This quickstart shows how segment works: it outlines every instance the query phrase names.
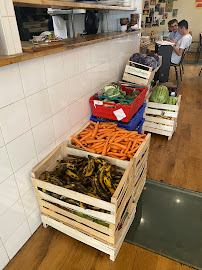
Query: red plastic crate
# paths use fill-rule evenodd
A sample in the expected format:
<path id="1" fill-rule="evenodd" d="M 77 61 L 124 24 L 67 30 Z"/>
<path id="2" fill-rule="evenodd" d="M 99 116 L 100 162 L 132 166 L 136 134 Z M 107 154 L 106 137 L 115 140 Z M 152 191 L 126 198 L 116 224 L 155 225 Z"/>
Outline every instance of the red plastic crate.
<path id="1" fill-rule="evenodd" d="M 112 105 L 111 103 L 101 101 L 100 104 L 95 104 L 95 102 L 93 102 L 100 99 L 97 97 L 92 96 L 89 101 L 91 105 L 93 114 L 94 116 L 101 117 L 109 119 L 117 120 L 125 122 L 129 122 L 134 115 L 144 103 L 145 97 L 148 90 L 148 87 L 142 87 L 132 88 L 121 85 L 122 86 L 122 90 L 126 91 L 128 93 L 132 93 L 134 89 L 140 91 L 140 94 L 134 100 L 130 105 L 114 104 L 113 104 L 113 108 L 106 107 L 106 105 Z M 123 119 L 119 120 L 114 113 L 116 111 L 120 109 L 122 109 L 126 116 Z M 96 96 L 99 93 L 95 93 Z"/>

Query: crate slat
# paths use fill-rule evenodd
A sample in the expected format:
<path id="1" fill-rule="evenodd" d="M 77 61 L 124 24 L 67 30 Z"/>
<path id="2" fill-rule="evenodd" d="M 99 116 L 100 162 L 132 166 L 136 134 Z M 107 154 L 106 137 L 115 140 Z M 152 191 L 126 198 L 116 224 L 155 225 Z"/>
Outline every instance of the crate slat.
<path id="1" fill-rule="evenodd" d="M 97 249 L 110 255 L 114 253 L 113 247 L 108 245 L 103 242 L 89 236 L 75 229 L 68 226 L 63 223 L 53 219 L 47 216 L 42 215 L 41 218 L 42 218 L 42 222 L 68 235 L 84 243 L 96 248 Z"/>
<path id="2" fill-rule="evenodd" d="M 52 211 L 48 209 L 44 208 L 42 213 L 44 214 L 42 215 L 46 215 L 61 222 L 66 224 L 66 225 L 71 227 L 82 232 L 87 234 L 93 238 L 94 238 L 100 241 L 101 240 L 104 242 L 108 244 L 114 244 L 114 237 L 110 236 L 105 235 L 107 234 L 102 233 L 90 228 L 89 227 L 78 222 L 73 221 L 64 216 Z"/>
<path id="3" fill-rule="evenodd" d="M 50 183 L 44 182 L 43 181 L 32 178 L 32 181 L 35 187 L 38 187 L 43 188 L 47 190 L 67 197 L 72 199 L 80 201 L 87 204 L 93 205 L 99 208 L 103 208 L 105 210 L 111 211 L 115 211 L 115 206 L 114 206 L 110 203 L 107 202 L 90 196 L 68 189 L 66 189 L 62 187 L 54 185 Z"/>
<path id="4" fill-rule="evenodd" d="M 145 127 L 149 127 L 158 129 L 168 131 L 173 132 L 174 128 L 174 126 L 163 125 L 155 123 L 147 122 L 145 123 Z"/>
<path id="5" fill-rule="evenodd" d="M 82 213 L 90 216 L 94 218 L 102 220 L 109 223 L 115 224 L 115 219 L 114 215 L 104 213 L 96 211 L 89 209 L 84 209 L 78 206 L 64 202 L 58 199 L 44 193 L 44 192 L 37 190 L 35 190 L 35 192 L 36 196 L 42 199 L 44 199 L 50 202 L 58 204 L 63 206 L 69 209 L 74 210 L 75 210 Z"/>
<path id="6" fill-rule="evenodd" d="M 152 114 L 161 116 L 165 116 L 170 117 L 177 118 L 178 114 L 178 112 L 173 112 L 161 110 L 148 108 L 146 106 L 145 113 L 146 114 Z"/>
<path id="7" fill-rule="evenodd" d="M 149 121 L 159 123 L 166 124 L 171 126 L 174 125 L 175 121 L 174 123 L 174 120 L 170 120 L 156 117 L 149 116 L 145 115 L 144 117 L 146 121 Z"/>
<path id="8" fill-rule="evenodd" d="M 168 137 L 173 135 L 173 132 L 163 130 L 155 128 L 145 126 L 144 128 L 144 132 L 145 131 L 153 133 L 162 135 L 167 136 L 168 136 Z"/>
<path id="9" fill-rule="evenodd" d="M 80 223 L 85 224 L 89 227 L 91 227 L 96 230 L 104 233 L 110 236 L 113 236 L 114 234 L 113 230 L 110 229 L 110 228 L 102 226 L 97 223 L 82 217 L 65 210 L 62 209 L 57 206 L 54 205 L 43 200 L 39 198 L 38 201 L 41 208 L 41 212 L 43 213 L 43 207 L 51 209 L 56 212 L 58 212 L 63 215 L 71 219 L 79 222 Z"/>

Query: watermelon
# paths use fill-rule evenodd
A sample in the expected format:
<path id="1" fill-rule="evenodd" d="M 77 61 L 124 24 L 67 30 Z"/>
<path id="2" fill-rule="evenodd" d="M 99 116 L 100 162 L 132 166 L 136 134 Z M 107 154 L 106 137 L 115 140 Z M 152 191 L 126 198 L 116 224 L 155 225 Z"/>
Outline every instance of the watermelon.
<path id="1" fill-rule="evenodd" d="M 169 96 L 167 102 L 165 103 L 172 105 L 176 105 L 177 101 L 177 98 L 175 97 Z"/>
<path id="2" fill-rule="evenodd" d="M 167 87 L 162 85 L 154 87 L 153 91 L 152 89 L 152 95 L 151 93 L 150 100 L 151 102 L 162 103 L 162 104 L 167 102 L 169 96 L 169 92 Z"/>

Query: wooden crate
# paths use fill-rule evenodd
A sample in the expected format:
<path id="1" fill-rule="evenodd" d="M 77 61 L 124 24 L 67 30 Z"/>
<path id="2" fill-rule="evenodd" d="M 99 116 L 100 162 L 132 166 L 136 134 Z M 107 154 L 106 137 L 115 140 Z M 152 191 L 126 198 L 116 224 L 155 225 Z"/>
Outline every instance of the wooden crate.
<path id="1" fill-rule="evenodd" d="M 177 120 L 180 107 L 181 98 L 181 94 L 177 99 L 177 105 L 161 104 L 153 102 L 149 102 L 149 96 L 147 100 L 146 99 L 147 104 L 144 115 L 145 121 L 143 125 L 142 131 L 143 133 L 146 131 L 166 136 L 168 136 L 168 140 L 170 140 L 177 127 Z M 166 117 L 172 118 L 170 119 L 166 119 Z"/>
<path id="2" fill-rule="evenodd" d="M 44 171 L 51 171 L 56 167 L 57 160 L 68 155 L 85 156 L 89 155 L 96 157 L 102 157 L 99 155 L 90 153 L 76 149 L 67 147 L 64 143 L 59 146 L 47 157 L 33 169 L 31 174 L 33 183 L 41 212 L 41 216 L 44 227 L 50 226 L 80 241 L 106 253 L 110 255 L 110 259 L 114 261 L 135 215 L 137 203 L 145 183 L 147 170 L 147 160 L 151 135 L 148 133 L 146 141 L 141 146 L 137 152 L 135 157 L 128 162 L 108 157 L 103 157 L 109 162 L 118 166 L 125 171 L 123 176 L 115 192 L 111 198 L 111 202 L 107 202 L 93 197 L 39 180 L 40 174 Z M 42 189 L 67 197 L 92 206 L 98 207 L 105 211 L 101 212 L 87 208 L 86 209 L 63 201 L 43 192 Z M 100 220 L 106 224 L 100 224 L 81 216 L 76 215 L 75 212 L 76 211 L 89 216 L 94 219 Z"/>
<path id="3" fill-rule="evenodd" d="M 137 84 L 145 86 L 149 85 L 153 79 L 156 72 L 160 67 L 162 62 L 162 58 L 160 55 L 160 64 L 157 68 L 152 71 L 152 67 L 149 67 L 135 62 L 129 61 L 127 62 L 123 76 L 123 80 Z"/>

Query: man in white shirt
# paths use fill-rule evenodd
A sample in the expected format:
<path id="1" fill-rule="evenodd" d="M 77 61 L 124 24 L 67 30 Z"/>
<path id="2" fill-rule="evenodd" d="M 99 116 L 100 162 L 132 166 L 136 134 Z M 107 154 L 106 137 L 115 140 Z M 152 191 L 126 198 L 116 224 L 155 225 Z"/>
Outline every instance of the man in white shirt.
<path id="1" fill-rule="evenodd" d="M 182 36 L 179 34 L 178 29 L 178 21 L 175 19 L 173 19 L 169 21 L 168 24 L 168 28 L 169 32 L 171 32 L 167 40 L 169 41 L 173 41 L 175 42 L 179 40 Z"/>
<path id="2" fill-rule="evenodd" d="M 188 22 L 185 20 L 183 20 L 179 22 L 178 27 L 178 31 L 182 38 L 180 39 L 174 44 L 173 49 L 172 55 L 171 58 L 171 63 L 176 64 L 178 64 L 180 61 L 183 53 L 185 49 L 189 47 L 191 45 L 192 41 L 192 36 L 189 34 L 188 29 Z"/>

